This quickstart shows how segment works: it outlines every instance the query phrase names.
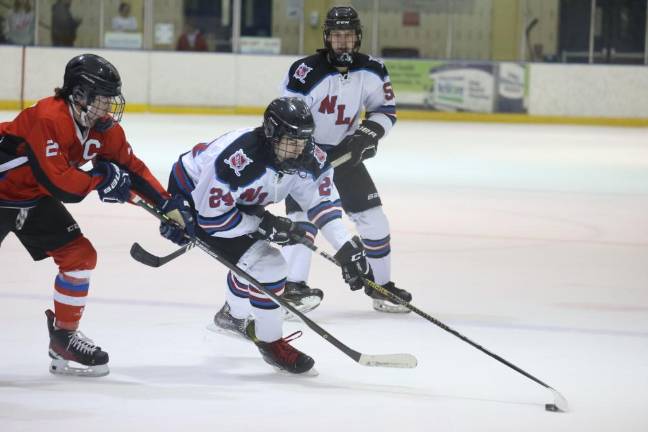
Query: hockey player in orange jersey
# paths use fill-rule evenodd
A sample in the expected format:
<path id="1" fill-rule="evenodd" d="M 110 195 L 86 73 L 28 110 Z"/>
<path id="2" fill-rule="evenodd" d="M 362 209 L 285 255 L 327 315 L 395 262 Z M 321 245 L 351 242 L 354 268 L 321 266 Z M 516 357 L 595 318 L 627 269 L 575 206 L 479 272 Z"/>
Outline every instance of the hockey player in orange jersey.
<path id="1" fill-rule="evenodd" d="M 62 203 L 79 202 L 96 189 L 102 202 L 123 203 L 129 199 L 131 190 L 166 211 L 182 224 L 189 215 L 184 211 L 185 205 L 179 198 L 171 198 L 142 161 L 135 156 L 119 123 L 125 104 L 121 91 L 121 80 L 117 69 L 102 57 L 91 54 L 85 54 L 72 58 L 66 65 L 62 87 L 55 89 L 55 95 L 38 101 L 35 105 L 24 110 L 11 122 L 0 123 L 0 243 L 12 231 L 36 261 L 52 257 L 60 270 L 54 280 L 54 311 L 46 310 L 50 338 L 49 355 L 53 359 L 49 370 L 53 373 L 92 376 L 108 375 L 108 354 L 78 330 L 88 292 L 91 270 L 96 266 L 97 254 L 89 240 L 84 237 L 77 223 Z M 93 167 L 87 171 L 79 169 L 89 161 Z M 73 366 L 69 360 L 82 366 Z"/>

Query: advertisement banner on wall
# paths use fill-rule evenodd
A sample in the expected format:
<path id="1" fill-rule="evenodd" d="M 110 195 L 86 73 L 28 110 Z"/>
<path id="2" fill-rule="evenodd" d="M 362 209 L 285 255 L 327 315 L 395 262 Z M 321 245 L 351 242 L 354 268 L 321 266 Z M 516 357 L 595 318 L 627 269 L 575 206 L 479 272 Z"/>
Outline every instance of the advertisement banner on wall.
<path id="1" fill-rule="evenodd" d="M 400 107 L 441 111 L 495 113 L 527 113 L 527 95 L 528 67 L 525 63 L 505 62 L 500 63 L 480 62 L 460 62 L 409 60 L 385 60 Z"/>

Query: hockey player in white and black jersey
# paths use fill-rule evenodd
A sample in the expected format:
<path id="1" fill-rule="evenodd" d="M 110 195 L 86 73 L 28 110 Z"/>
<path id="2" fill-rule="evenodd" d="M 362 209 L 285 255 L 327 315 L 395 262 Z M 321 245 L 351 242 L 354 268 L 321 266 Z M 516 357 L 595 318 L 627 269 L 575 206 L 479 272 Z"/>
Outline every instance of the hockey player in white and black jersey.
<path id="1" fill-rule="evenodd" d="M 334 163 L 344 156 L 350 156 L 349 160 L 335 168 L 334 181 L 341 197 L 341 205 L 355 225 L 362 239 L 377 283 L 407 301 L 411 301 L 411 293 L 397 288 L 391 280 L 390 233 L 388 221 L 383 211 L 380 197 L 363 161 L 376 155 L 379 140 L 388 133 L 396 121 L 395 97 L 386 67 L 381 60 L 358 52 L 362 38 L 361 24 L 357 12 L 351 7 L 332 7 L 327 14 L 323 34 L 325 48 L 310 56 L 293 62 L 282 85 L 283 96 L 299 97 L 308 104 L 316 125 L 314 137 L 315 143 L 327 152 L 329 162 Z M 321 290 L 310 287 L 306 284 L 310 267 L 311 251 L 301 244 L 283 248 L 289 265 L 288 279 L 284 298 L 305 312 L 318 305 L 323 295 Z M 374 309 L 385 312 L 410 312 L 404 306 L 391 303 L 375 291 L 370 291 Z M 294 221 L 306 220 L 306 209 L 290 197 L 286 201 L 286 210 L 289 218 Z M 358 119 L 364 109 L 366 113 L 364 120 Z"/>
<path id="2" fill-rule="evenodd" d="M 339 195 L 332 181 L 333 171 L 326 161 L 326 154 L 312 143 L 314 124 L 309 108 L 299 98 L 279 98 L 271 102 L 264 113 L 263 127 L 236 130 L 207 143 L 198 144 L 190 151 L 183 154 L 173 166 L 169 181 L 169 192 L 185 196 L 195 213 L 196 234 L 229 261 L 247 272 L 269 290 L 281 296 L 286 281 L 287 265 L 280 251 L 268 242 L 285 245 L 295 242 L 294 237 L 309 237 L 319 229 L 337 252 L 335 257 L 341 265 L 343 278 L 354 291 L 363 287 L 362 277 L 373 279 L 360 238 L 352 236 L 341 221 L 342 210 L 339 206 Z M 226 283 L 226 303 L 213 319 L 216 326 L 253 340 L 268 363 L 292 373 L 305 373 L 314 365 L 313 359 L 289 345 L 292 336 L 282 337 L 283 313 L 272 300 L 245 280 L 229 272 Z M 310 222 L 294 223 L 288 218 L 275 216 L 264 209 L 266 205 L 283 201 L 289 194 L 306 210 Z M 180 243 L 183 234 L 177 225 L 164 223 L 160 227 L 163 236 Z"/>

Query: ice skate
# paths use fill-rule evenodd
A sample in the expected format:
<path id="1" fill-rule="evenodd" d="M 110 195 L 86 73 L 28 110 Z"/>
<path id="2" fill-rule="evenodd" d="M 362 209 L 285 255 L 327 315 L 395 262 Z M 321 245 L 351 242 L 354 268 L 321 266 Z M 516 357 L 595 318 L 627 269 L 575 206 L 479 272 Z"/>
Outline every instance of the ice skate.
<path id="1" fill-rule="evenodd" d="M 100 347 L 94 344 L 92 340 L 88 338 L 79 331 L 73 331 L 57 328 L 55 324 L 55 317 L 54 312 L 50 310 L 45 310 L 50 339 L 49 350 L 49 355 L 52 359 L 50 367 L 50 372 L 54 374 L 87 377 L 98 377 L 108 375 L 109 371 L 108 365 L 109 357 L 107 352 L 102 351 Z"/>
<path id="2" fill-rule="evenodd" d="M 241 319 L 233 317 L 230 313 L 230 305 L 226 302 L 220 310 L 214 316 L 212 325 L 208 326 L 208 329 L 215 332 L 220 333 L 239 338 L 250 339 L 250 338 L 246 332 L 246 326 L 250 323 L 254 324 L 254 318 L 250 316 Z"/>
<path id="3" fill-rule="evenodd" d="M 273 342 L 263 342 L 255 338 L 253 334 L 254 325 L 248 325 L 248 332 L 261 353 L 265 361 L 272 366 L 280 370 L 295 374 L 317 375 L 317 372 L 313 369 L 314 361 L 311 357 L 303 353 L 290 345 L 289 342 L 301 336 L 302 332 L 298 331 L 288 336 Z"/>
<path id="4" fill-rule="evenodd" d="M 373 309 L 380 312 L 395 313 L 407 313 L 411 311 L 403 305 L 394 303 L 381 294 L 377 291 L 366 286 L 365 291 L 373 300 Z M 406 290 L 397 288 L 392 281 L 382 286 L 389 291 L 407 302 L 412 301 L 412 295 Z"/>
<path id="5" fill-rule="evenodd" d="M 311 288 L 304 282 L 294 282 L 288 281 L 285 285 L 284 292 L 281 297 L 298 310 L 303 313 L 306 313 L 316 308 L 321 302 L 323 298 L 323 291 L 316 288 Z M 284 310 L 287 319 L 288 319 L 294 316 L 286 309 Z"/>

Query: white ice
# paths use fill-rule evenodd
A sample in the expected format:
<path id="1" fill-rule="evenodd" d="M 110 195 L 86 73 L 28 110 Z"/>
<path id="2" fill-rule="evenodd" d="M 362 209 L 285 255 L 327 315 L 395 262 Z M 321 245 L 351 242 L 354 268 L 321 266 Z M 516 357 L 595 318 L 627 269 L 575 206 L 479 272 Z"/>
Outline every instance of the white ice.
<path id="1" fill-rule="evenodd" d="M 133 262 L 127 251 L 135 240 L 159 255 L 175 249 L 157 234 L 157 221 L 133 206 L 100 204 L 95 195 L 69 208 L 99 252 L 99 263 L 93 277 L 82 329 L 110 353 L 111 375 L 96 379 L 73 379 L 49 375 L 44 310 L 52 306 L 51 298 L 56 267 L 51 260 L 34 263 L 13 235 L 7 236 L 0 251 L 0 431 L 296 431 L 647 431 L 648 420 L 648 129 L 416 122 L 400 121 L 369 164 L 391 221 L 394 281 L 413 293 L 416 306 L 560 391 L 570 403 L 570 413 L 545 412 L 543 404 L 554 402 L 551 392 L 416 315 L 388 315 L 372 311 L 368 297 L 347 289 L 336 269 L 319 257 L 314 257 L 311 284 L 325 289 L 324 303 L 309 316 L 350 347 L 366 353 L 412 353 L 418 357 L 418 368 L 407 370 L 361 367 L 300 323 L 287 322 L 284 331 L 305 330 L 295 345 L 315 358 L 318 378 L 280 375 L 264 363 L 254 345 L 205 331 L 224 298 L 224 267 L 197 249 L 157 270 Z M 135 151 L 166 185 L 168 169 L 180 153 L 231 128 L 257 125 L 259 117 L 160 116 L 128 114 L 123 124 Z M 0 120 L 10 119 L 13 113 L 0 113 Z"/>

